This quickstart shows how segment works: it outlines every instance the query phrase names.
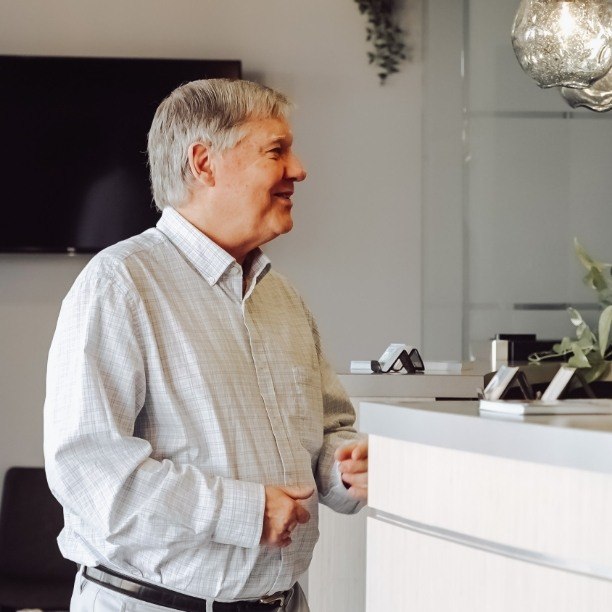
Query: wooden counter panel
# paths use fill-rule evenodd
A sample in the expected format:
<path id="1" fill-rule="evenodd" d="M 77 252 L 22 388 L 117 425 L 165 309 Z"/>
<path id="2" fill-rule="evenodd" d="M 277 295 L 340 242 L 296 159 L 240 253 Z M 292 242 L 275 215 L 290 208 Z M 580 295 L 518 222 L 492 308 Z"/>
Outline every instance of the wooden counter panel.
<path id="1" fill-rule="evenodd" d="M 443 611 L 464 612 L 488 611 L 501 612 L 552 612 L 603 611 L 612 609 L 612 583 L 520 561 L 411 531 L 370 517 L 368 521 L 366 607 L 367 612 L 398 611 L 439 612 Z"/>
<path id="2" fill-rule="evenodd" d="M 413 443 L 370 435 L 370 480 L 369 505 L 373 508 L 416 522 L 499 544 L 538 553 L 576 565 L 598 567 L 607 575 L 612 575 L 612 475 L 502 458 Z"/>

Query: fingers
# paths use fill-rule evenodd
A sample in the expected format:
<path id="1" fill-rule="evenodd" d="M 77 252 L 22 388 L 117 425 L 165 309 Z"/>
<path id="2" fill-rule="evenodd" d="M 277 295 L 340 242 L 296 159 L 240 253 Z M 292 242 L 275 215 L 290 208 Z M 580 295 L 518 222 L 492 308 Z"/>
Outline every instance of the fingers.
<path id="1" fill-rule="evenodd" d="M 290 487 L 284 487 L 280 489 L 294 500 L 304 500 L 308 499 L 314 494 L 314 487 L 295 486 Z M 290 529 L 291 532 L 298 523 L 303 524 L 307 523 L 310 519 L 310 514 L 301 504 L 296 503 L 293 508 L 295 519 L 293 525 Z"/>
<path id="2" fill-rule="evenodd" d="M 340 462 L 339 469 L 342 474 L 350 473 L 354 473 L 365 472 L 368 470 L 368 460 L 366 459 L 354 460 L 351 459 Z"/>
<path id="3" fill-rule="evenodd" d="M 366 438 L 362 440 L 354 441 L 335 450 L 335 459 L 339 462 L 350 459 L 356 460 L 368 458 L 368 442 Z"/>
<path id="4" fill-rule="evenodd" d="M 266 502 L 264 513 L 264 520 L 261 539 L 261 544 L 277 547 L 285 547 L 291 543 L 291 534 L 299 524 L 306 524 L 310 519 L 310 513 L 302 506 L 301 501 L 312 496 L 314 491 L 313 487 L 302 487 L 298 486 L 286 487 L 265 486 Z"/>
<path id="5" fill-rule="evenodd" d="M 348 488 L 348 494 L 353 498 L 360 501 L 367 502 L 368 496 L 368 476 L 367 472 L 361 472 L 357 473 L 342 473 L 342 479 Z"/>
<path id="6" fill-rule="evenodd" d="M 342 472 L 342 479 L 346 484 L 351 485 L 360 485 L 367 484 L 368 480 L 368 471 L 362 471 L 360 472 Z"/>
<path id="7" fill-rule="evenodd" d="M 362 501 L 367 502 L 368 484 L 368 441 L 365 439 L 350 443 L 345 446 L 338 449 L 335 454 L 335 458 L 339 463 L 339 469 L 342 480 L 345 484 L 348 490 L 348 494 L 355 499 Z"/>
<path id="8" fill-rule="evenodd" d="M 307 523 L 310 519 L 310 513 L 304 508 L 298 504 L 295 508 L 295 515 L 297 523 L 302 524 Z"/>
<path id="9" fill-rule="evenodd" d="M 314 492 L 314 488 L 305 486 L 290 486 L 286 487 L 280 487 L 280 489 L 290 497 L 295 500 L 304 500 L 310 498 Z"/>
<path id="10" fill-rule="evenodd" d="M 361 486 L 351 486 L 348 490 L 348 495 L 357 500 L 367 503 L 368 499 L 368 490 L 367 485 L 365 487 Z"/>
<path id="11" fill-rule="evenodd" d="M 291 535 L 294 530 L 300 522 L 307 522 L 307 518 L 306 521 L 301 521 L 295 520 L 289 523 L 284 531 L 280 534 L 279 543 L 279 547 L 283 548 L 283 547 L 287 546 L 292 543 Z M 305 513 L 308 514 L 308 518 L 310 517 L 309 513 Z"/>
<path id="12" fill-rule="evenodd" d="M 339 467 L 341 474 L 367 472 L 368 468 L 368 445 L 367 440 L 361 440 L 340 448 L 336 451 L 335 456 L 339 463 Z"/>
<path id="13" fill-rule="evenodd" d="M 351 458 L 352 453 L 356 446 L 356 442 L 337 448 L 334 455 L 335 460 L 340 462 Z"/>
<path id="14" fill-rule="evenodd" d="M 342 480 L 348 485 L 352 487 L 353 486 L 367 487 L 368 480 L 368 476 L 367 472 L 361 472 L 357 473 L 342 473 Z"/>
<path id="15" fill-rule="evenodd" d="M 352 451 L 351 456 L 352 460 L 367 459 L 368 455 L 368 440 L 362 440 L 356 445 Z"/>

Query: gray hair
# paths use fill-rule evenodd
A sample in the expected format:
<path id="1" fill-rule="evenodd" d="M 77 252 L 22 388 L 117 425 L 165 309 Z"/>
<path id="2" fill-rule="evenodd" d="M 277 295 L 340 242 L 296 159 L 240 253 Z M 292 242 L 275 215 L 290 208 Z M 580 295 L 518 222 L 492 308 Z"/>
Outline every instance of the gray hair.
<path id="1" fill-rule="evenodd" d="M 223 151 L 234 147 L 244 135 L 243 125 L 251 119 L 287 118 L 292 105 L 288 98 L 279 92 L 249 81 L 222 79 L 207 79 L 194 81 L 181 85 L 162 101 L 155 114 L 148 136 L 148 153 L 151 185 L 155 204 L 160 210 L 167 206 L 178 208 L 189 196 L 193 178 L 190 170 L 188 156 L 190 146 L 196 142 L 203 142 L 214 151 Z"/>

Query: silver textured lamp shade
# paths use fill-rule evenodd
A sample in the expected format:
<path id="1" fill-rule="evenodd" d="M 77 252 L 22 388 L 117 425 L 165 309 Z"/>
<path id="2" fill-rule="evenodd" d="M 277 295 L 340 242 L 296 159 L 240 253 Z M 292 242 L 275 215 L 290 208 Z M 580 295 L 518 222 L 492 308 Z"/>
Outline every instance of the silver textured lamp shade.
<path id="1" fill-rule="evenodd" d="M 590 87 L 582 89 L 569 88 L 565 87 L 560 88 L 560 93 L 567 103 L 573 108 L 584 107 L 597 112 L 604 112 L 612 109 L 612 69 L 603 77 L 593 83 Z"/>
<path id="2" fill-rule="evenodd" d="M 515 53 L 522 68 L 529 75 L 543 88 L 562 86 L 573 88 L 584 88 L 605 75 L 612 67 L 612 31 L 610 27 L 608 0 L 521 0 L 512 29 L 512 42 Z"/>

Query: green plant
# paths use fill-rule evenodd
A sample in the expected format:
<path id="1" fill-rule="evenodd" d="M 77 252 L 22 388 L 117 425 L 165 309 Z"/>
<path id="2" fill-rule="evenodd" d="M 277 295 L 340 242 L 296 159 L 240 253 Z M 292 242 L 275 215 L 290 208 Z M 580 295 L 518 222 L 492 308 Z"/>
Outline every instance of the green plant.
<path id="1" fill-rule="evenodd" d="M 583 282 L 597 293 L 599 302 L 603 305 L 612 305 L 612 264 L 597 261 L 592 258 L 579 243 L 574 237 L 574 248 L 579 260 L 588 271 L 586 275 L 583 279 Z"/>
<path id="2" fill-rule="evenodd" d="M 610 333 L 612 322 L 612 264 L 596 261 L 589 255 L 575 238 L 574 245 L 576 254 L 582 265 L 587 269 L 587 273 L 583 279 L 586 285 L 593 289 L 597 294 L 599 303 L 604 307 L 599 317 L 597 335 L 592 331 L 579 312 L 573 308 L 568 309 L 571 322 L 576 329 L 574 338 L 564 337 L 560 343 L 553 346 L 552 350 L 533 354 L 529 356 L 529 361 L 536 362 L 561 356 L 569 356 L 568 365 L 585 369 L 585 377 L 588 382 L 596 380 L 603 375 L 610 365 L 609 359 L 612 355 L 612 345 L 610 345 Z"/>
<path id="3" fill-rule="evenodd" d="M 398 72 L 398 67 L 401 61 L 406 59 L 406 45 L 404 41 L 404 31 L 396 24 L 396 5 L 394 0 L 355 0 L 361 14 L 366 15 L 368 23 L 366 30 L 367 40 L 372 43 L 373 51 L 368 52 L 369 63 L 378 66 L 380 70 L 378 75 L 382 85 L 390 74 Z"/>

